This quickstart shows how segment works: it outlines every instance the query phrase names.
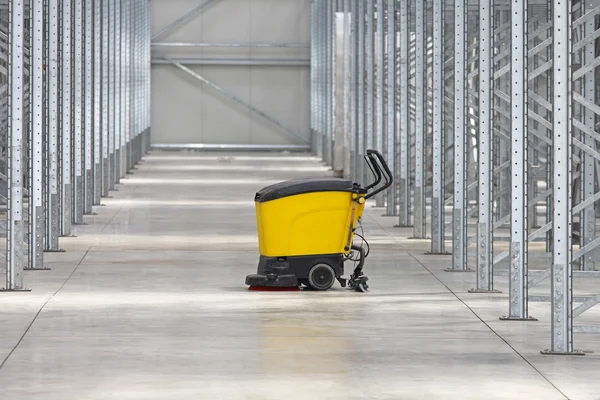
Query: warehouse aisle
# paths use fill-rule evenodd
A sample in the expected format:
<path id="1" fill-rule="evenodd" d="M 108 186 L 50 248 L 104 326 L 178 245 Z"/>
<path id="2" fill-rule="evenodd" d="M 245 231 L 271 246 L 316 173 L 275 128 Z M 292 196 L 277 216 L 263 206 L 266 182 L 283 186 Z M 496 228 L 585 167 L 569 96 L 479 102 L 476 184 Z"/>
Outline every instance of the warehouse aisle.
<path id="1" fill-rule="evenodd" d="M 369 207 L 363 227 L 372 249 L 365 270 L 370 279 L 371 293 L 359 294 L 338 287 L 326 293 L 300 292 L 267 293 L 247 291 L 243 278 L 256 270 L 257 256 L 253 196 L 260 187 L 292 177 L 330 174 L 315 158 L 292 154 L 234 155 L 166 152 L 151 154 L 96 211 L 98 215 L 85 217 L 88 225 L 76 226 L 75 237 L 61 239 L 65 253 L 46 254 L 51 271 L 28 272 L 25 281 L 31 292 L 0 294 L 0 396 L 1 400 L 249 399 L 392 399 L 597 399 L 600 388 L 596 375 L 600 369 L 598 335 L 577 335 L 578 346 L 595 352 L 582 357 L 547 357 L 539 354 L 549 343 L 547 302 L 534 304 L 530 313 L 540 319 L 539 323 L 503 322 L 497 319 L 506 312 L 506 277 L 497 277 L 500 294 L 470 295 L 474 274 L 442 272 L 450 264 L 449 256 L 426 256 L 427 242 L 407 239 L 412 231 L 394 228 L 395 218 L 381 217 L 382 210 Z M 598 320 L 598 311 L 591 311 L 587 318 Z"/>

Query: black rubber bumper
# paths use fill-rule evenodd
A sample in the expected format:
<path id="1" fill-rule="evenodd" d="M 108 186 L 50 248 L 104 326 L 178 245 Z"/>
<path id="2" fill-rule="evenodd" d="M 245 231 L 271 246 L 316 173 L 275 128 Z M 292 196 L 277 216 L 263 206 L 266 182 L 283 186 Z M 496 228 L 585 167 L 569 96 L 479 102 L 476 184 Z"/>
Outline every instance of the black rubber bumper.
<path id="1" fill-rule="evenodd" d="M 261 255 L 256 273 L 246 277 L 246 285 L 261 287 L 290 287 L 299 286 L 302 281 L 308 278 L 309 272 L 313 266 L 320 263 L 324 263 L 330 265 L 333 269 L 337 277 L 343 275 L 343 256 L 339 254 L 331 255 L 313 255 L 289 257 L 266 257 Z"/>
<path id="2" fill-rule="evenodd" d="M 277 275 L 273 274 L 265 275 L 253 274 L 247 276 L 245 281 L 246 285 L 258 287 L 296 287 L 299 285 L 297 279 L 295 275 Z"/>

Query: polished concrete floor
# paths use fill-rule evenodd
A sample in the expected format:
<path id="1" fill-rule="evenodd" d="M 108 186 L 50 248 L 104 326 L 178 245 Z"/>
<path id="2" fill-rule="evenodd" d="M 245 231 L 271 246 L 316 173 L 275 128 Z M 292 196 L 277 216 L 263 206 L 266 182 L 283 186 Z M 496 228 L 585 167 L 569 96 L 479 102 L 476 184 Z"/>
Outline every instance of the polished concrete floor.
<path id="1" fill-rule="evenodd" d="M 371 293 L 361 294 L 337 287 L 327 292 L 251 292 L 244 285 L 245 275 L 255 272 L 257 257 L 253 195 L 260 187 L 292 177 L 330 174 L 316 159 L 300 155 L 235 155 L 187 153 L 152 153 L 95 212 L 86 218 L 87 225 L 75 227 L 75 237 L 60 240 L 65 253 L 45 254 L 50 271 L 27 272 L 26 281 L 31 293 L 0 293 L 0 400 L 250 399 L 385 399 L 389 400 L 432 399 L 600 399 L 600 334 L 575 333 L 575 347 L 587 351 L 586 356 L 544 356 L 539 353 L 550 345 L 549 302 L 531 302 L 530 313 L 538 322 L 505 322 L 498 319 L 507 312 L 507 278 L 501 274 L 496 279 L 499 294 L 468 294 L 475 281 L 474 273 L 447 273 L 451 257 L 426 255 L 427 241 L 409 239 L 413 230 L 395 228 L 396 219 L 382 216 L 383 210 L 368 205 L 363 228 L 372 248 L 365 269 L 370 278 Z M 600 293 L 600 278 L 575 276 L 575 295 Z M 592 309 L 576 320 L 579 325 L 599 325 L 600 309 Z M 531 290 L 533 294 L 548 295 L 547 281 Z"/>

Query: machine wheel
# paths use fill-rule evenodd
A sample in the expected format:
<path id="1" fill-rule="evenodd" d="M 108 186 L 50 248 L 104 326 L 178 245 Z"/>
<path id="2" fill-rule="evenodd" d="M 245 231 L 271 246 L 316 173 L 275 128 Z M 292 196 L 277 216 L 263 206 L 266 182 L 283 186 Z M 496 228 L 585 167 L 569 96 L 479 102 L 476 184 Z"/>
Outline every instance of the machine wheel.
<path id="1" fill-rule="evenodd" d="M 335 273 L 332 267 L 327 264 L 320 263 L 312 267 L 308 275 L 308 282 L 310 287 L 315 290 L 325 291 L 332 287 L 335 282 L 336 278 Z"/>

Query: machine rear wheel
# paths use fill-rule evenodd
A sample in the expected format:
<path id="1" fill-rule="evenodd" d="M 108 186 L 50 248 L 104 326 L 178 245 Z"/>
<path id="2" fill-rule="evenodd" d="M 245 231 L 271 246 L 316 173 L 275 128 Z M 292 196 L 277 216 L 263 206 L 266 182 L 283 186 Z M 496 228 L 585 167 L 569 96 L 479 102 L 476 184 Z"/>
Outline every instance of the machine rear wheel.
<path id="1" fill-rule="evenodd" d="M 325 291 L 332 287 L 335 282 L 335 273 L 332 267 L 326 264 L 318 264 L 312 267 L 308 275 L 308 282 L 310 287 L 315 290 Z"/>

